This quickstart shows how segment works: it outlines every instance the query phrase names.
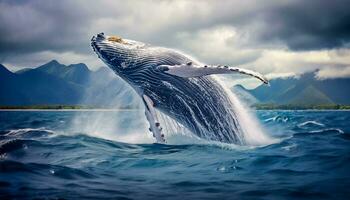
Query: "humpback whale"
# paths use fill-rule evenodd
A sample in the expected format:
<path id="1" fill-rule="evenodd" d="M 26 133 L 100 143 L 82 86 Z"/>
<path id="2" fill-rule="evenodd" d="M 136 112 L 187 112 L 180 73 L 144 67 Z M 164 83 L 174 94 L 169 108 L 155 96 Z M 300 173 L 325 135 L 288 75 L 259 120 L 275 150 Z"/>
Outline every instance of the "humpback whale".
<path id="1" fill-rule="evenodd" d="M 228 143 L 244 144 L 244 137 L 242 133 L 242 128 L 238 122 L 236 114 L 232 108 L 232 103 L 227 94 L 219 83 L 209 75 L 218 74 L 240 73 L 252 76 L 262 81 L 263 83 L 268 84 L 267 78 L 256 72 L 227 65 L 212 65 L 204 64 L 182 53 L 172 49 L 154 46 L 144 43 L 115 36 L 108 36 L 103 33 L 99 33 L 91 38 L 91 46 L 101 60 L 132 87 L 142 99 L 145 106 L 145 114 L 150 126 L 150 130 L 158 143 L 166 143 L 166 139 L 162 131 L 162 127 L 155 111 L 159 111 L 170 117 L 185 127 L 200 138 Z"/>

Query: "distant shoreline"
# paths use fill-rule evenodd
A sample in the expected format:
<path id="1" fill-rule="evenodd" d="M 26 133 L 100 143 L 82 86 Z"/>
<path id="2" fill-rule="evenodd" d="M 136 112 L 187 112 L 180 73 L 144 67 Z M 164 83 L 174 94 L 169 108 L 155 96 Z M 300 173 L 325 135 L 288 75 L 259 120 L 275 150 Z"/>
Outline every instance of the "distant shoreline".
<path id="1" fill-rule="evenodd" d="M 252 106 L 252 107 L 257 110 L 350 110 L 350 105 L 339 105 L 335 104 L 317 105 L 295 105 L 291 104 L 287 105 L 267 104 L 256 104 Z"/>
<path id="2" fill-rule="evenodd" d="M 115 112 L 126 111 L 131 112 L 140 111 L 140 109 L 4 109 L 0 108 L 0 112 L 3 111 L 50 111 L 70 111 L 77 112 L 81 111 L 86 112 L 84 111 L 95 112 Z"/>
<path id="3" fill-rule="evenodd" d="M 27 106 L 0 106 L 0 110 L 116 110 L 120 111 L 127 110 L 139 110 L 139 108 L 135 107 L 122 107 L 118 108 L 102 107 L 93 106 L 77 105 L 31 105 Z"/>
<path id="4" fill-rule="evenodd" d="M 134 107 L 117 108 L 97 107 L 91 106 L 85 106 L 77 105 L 79 106 L 71 105 L 35 105 L 31 106 L 0 106 L 0 111 L 111 111 L 109 112 L 117 111 L 137 111 L 144 110 L 141 108 L 132 108 Z M 252 109 L 259 110 L 308 110 L 312 111 L 323 110 L 329 111 L 336 110 L 343 110 L 345 111 L 350 110 L 350 106 L 346 105 L 315 105 L 311 106 L 301 105 L 283 105 L 263 104 L 252 105 Z"/>

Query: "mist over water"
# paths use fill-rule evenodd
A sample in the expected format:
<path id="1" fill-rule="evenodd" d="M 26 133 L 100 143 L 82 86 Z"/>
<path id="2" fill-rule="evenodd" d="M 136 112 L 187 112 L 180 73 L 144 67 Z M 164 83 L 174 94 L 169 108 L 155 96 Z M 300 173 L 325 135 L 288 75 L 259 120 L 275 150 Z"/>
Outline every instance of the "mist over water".
<path id="1" fill-rule="evenodd" d="M 143 106 L 143 102 L 133 89 L 123 80 L 116 75 L 109 68 L 105 68 L 105 76 L 99 76 L 91 77 L 88 84 L 89 86 L 84 96 L 81 100 L 81 104 L 84 105 L 91 103 L 97 106 L 105 106 L 109 108 L 106 110 L 116 110 L 120 111 L 117 116 L 112 113 L 106 112 L 97 112 L 93 111 L 89 112 L 77 112 L 72 121 L 67 124 L 73 134 L 86 134 L 90 136 L 111 140 L 129 143 L 154 143 L 151 134 L 148 134 L 148 123 L 145 117 Z M 132 108 L 132 115 L 128 114 L 131 109 L 123 109 L 126 108 Z M 101 87 L 108 91 L 101 92 Z"/>
<path id="2" fill-rule="evenodd" d="M 140 110 L 135 110 L 133 111 L 119 111 L 117 116 L 114 112 L 101 112 L 95 111 L 88 112 L 76 113 L 70 125 L 73 132 L 79 134 L 87 134 L 90 136 L 111 140 L 128 143 L 134 143 L 138 144 L 143 143 L 153 143 L 154 141 L 152 137 L 148 132 L 148 122 L 144 120 L 144 113 Z M 128 113 L 133 112 L 132 116 Z"/>

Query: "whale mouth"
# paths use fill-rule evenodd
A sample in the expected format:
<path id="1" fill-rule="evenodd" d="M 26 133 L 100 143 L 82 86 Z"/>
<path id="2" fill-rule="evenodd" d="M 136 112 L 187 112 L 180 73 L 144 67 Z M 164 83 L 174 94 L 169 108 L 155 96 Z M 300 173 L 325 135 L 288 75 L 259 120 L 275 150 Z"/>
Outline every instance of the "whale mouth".
<path id="1" fill-rule="evenodd" d="M 107 38 L 109 37 L 107 36 L 102 32 L 96 35 L 91 38 L 91 44 L 92 48 L 96 54 L 97 54 L 99 58 L 102 58 L 102 52 L 103 54 L 101 47 L 107 45 L 105 44 L 109 42 Z"/>
<path id="2" fill-rule="evenodd" d="M 97 53 L 99 56 L 99 48 L 97 44 L 97 42 L 105 39 L 104 33 L 101 33 L 97 34 L 98 35 L 92 37 L 91 40 L 91 45 L 95 53 Z"/>
<path id="3" fill-rule="evenodd" d="M 117 66 L 122 65 L 122 61 L 128 58 L 129 58 L 129 56 L 133 54 L 133 50 L 139 46 L 134 43 L 130 40 L 124 39 L 118 36 L 108 36 L 103 33 L 98 33 L 100 34 L 95 35 L 91 38 L 91 42 L 90 44 L 93 50 L 100 59 L 105 63 L 110 66 L 115 66 L 111 68 L 115 68 Z M 126 67 L 121 66 L 124 68 Z"/>

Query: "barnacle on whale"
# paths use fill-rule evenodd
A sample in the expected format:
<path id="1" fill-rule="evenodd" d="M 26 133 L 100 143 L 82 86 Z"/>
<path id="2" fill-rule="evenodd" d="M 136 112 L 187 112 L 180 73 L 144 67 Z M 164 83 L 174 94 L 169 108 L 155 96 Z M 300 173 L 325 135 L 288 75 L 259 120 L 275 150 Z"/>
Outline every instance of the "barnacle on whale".
<path id="1" fill-rule="evenodd" d="M 117 36 L 109 36 L 107 39 L 108 41 L 115 42 L 123 44 L 127 44 L 128 43 L 124 41 L 121 37 Z"/>

